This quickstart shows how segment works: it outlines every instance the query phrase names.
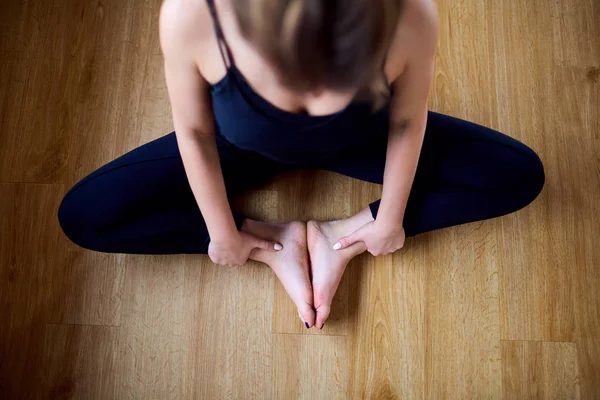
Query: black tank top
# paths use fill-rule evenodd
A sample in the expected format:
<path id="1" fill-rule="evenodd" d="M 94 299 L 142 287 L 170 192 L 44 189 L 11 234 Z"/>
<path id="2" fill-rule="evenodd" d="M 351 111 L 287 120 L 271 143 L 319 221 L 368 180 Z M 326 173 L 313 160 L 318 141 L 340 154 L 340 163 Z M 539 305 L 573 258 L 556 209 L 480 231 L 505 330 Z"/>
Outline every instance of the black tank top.
<path id="1" fill-rule="evenodd" d="M 225 40 L 213 0 L 207 0 L 212 17 L 219 46 L 227 71 L 226 76 L 219 82 L 211 86 L 210 90 L 217 133 L 235 146 L 245 150 L 252 151 L 278 162 L 293 165 L 323 161 L 338 154 L 359 149 L 385 139 L 388 133 L 389 113 L 389 104 L 374 112 L 371 103 L 355 101 L 339 112 L 324 116 L 315 116 L 291 113 L 278 108 L 262 97 L 253 89 L 236 67 L 231 51 Z"/>

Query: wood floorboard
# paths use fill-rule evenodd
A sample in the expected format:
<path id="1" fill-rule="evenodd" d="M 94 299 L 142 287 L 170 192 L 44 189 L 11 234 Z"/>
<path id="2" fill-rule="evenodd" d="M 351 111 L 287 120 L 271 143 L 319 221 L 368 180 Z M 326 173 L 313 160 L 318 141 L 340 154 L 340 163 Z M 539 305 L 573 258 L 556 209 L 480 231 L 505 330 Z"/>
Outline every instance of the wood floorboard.
<path id="1" fill-rule="evenodd" d="M 438 1 L 441 35 L 429 108 L 494 128 L 536 149 L 544 163 L 547 185 L 533 205 L 509 216 L 409 238 L 403 251 L 384 257 L 359 256 L 350 263 L 334 301 L 331 317 L 323 331 L 304 328 L 282 286 L 267 267 L 254 262 L 238 268 L 217 267 L 205 256 L 137 256 L 94 253 L 75 246 L 63 234 L 55 216 L 62 197 L 73 184 L 111 159 L 173 130 L 158 37 L 157 17 L 162 0 L 44 1 L 7 0 L 0 2 L 0 364 L 0 398 L 107 398 L 380 399 L 499 398 L 512 399 L 600 399 L 600 206 L 600 3 L 596 0 L 558 0 Z M 381 196 L 381 187 L 322 171 L 302 171 L 283 174 L 235 200 L 235 208 L 266 221 L 336 219 L 350 216 Z"/>

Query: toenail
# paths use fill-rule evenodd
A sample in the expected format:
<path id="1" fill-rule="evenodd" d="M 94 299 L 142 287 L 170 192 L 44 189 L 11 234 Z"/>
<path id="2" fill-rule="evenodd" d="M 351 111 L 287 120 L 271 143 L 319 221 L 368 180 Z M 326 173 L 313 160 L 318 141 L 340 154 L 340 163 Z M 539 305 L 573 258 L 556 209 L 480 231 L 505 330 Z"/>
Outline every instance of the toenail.
<path id="1" fill-rule="evenodd" d="M 308 323 L 309 322 L 305 322 L 305 325 L 308 330 L 310 327 Z"/>

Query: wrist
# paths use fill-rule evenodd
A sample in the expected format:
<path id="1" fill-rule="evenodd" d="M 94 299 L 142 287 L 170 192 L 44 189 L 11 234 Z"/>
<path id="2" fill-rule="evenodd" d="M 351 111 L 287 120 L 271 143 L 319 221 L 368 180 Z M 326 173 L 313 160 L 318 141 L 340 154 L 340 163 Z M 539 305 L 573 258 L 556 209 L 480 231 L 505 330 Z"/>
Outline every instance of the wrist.
<path id="1" fill-rule="evenodd" d="M 221 230 L 217 232 L 214 234 L 210 234 L 211 241 L 215 242 L 216 243 L 225 243 L 234 241 L 238 240 L 240 236 L 240 232 L 236 229 L 229 229 L 225 230 Z"/>
<path id="2" fill-rule="evenodd" d="M 382 198 L 379 208 L 377 212 L 375 220 L 375 224 L 383 230 L 392 231 L 396 231 L 402 228 L 403 224 L 405 209 L 402 205 L 402 203 L 386 201 Z"/>
<path id="3" fill-rule="evenodd" d="M 375 219 L 374 224 L 376 228 L 379 232 L 386 233 L 392 233 L 400 231 L 404 228 L 401 220 L 400 222 L 394 220 L 381 218 L 381 220 L 379 217 Z"/>

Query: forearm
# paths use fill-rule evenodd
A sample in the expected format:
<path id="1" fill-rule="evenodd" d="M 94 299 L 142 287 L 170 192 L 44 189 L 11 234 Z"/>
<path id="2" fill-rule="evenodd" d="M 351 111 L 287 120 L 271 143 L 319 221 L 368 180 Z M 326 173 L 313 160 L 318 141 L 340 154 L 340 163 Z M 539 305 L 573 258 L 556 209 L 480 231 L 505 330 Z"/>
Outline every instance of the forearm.
<path id="1" fill-rule="evenodd" d="M 215 140 L 212 135 L 195 135 L 183 132 L 177 135 L 178 144 L 190 186 L 200 209 L 212 240 L 225 239 L 238 232 L 229 204 Z"/>
<path id="2" fill-rule="evenodd" d="M 401 226 L 404 216 L 408 200 L 413 183 L 418 163 L 423 141 L 426 122 L 426 117 L 422 121 L 415 121 L 411 124 L 400 125 L 396 126 L 391 130 L 389 135 L 382 197 L 377 217 L 377 222 L 385 226 Z"/>

